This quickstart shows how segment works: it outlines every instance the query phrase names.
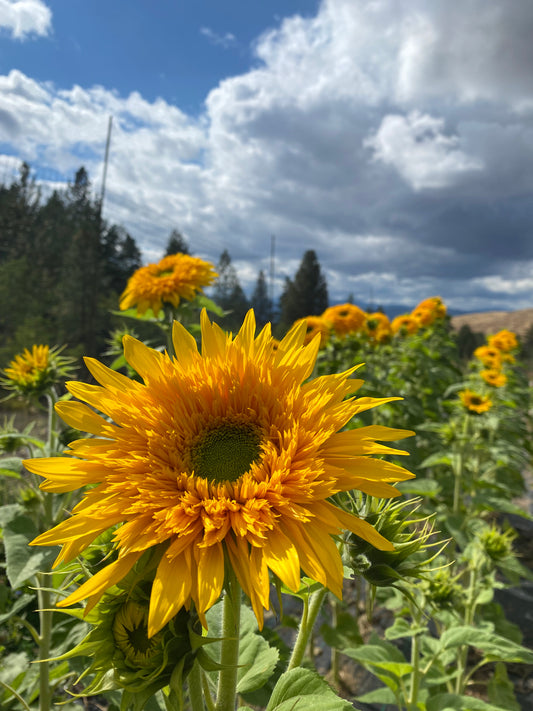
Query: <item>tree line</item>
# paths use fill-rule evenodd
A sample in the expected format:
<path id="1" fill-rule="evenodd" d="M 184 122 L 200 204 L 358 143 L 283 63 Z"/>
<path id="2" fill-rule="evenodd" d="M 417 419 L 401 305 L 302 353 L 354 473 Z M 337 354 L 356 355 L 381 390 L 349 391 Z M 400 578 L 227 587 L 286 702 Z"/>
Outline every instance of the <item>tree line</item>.
<path id="1" fill-rule="evenodd" d="M 100 201 L 93 197 L 88 174 L 82 166 L 76 173 L 73 181 L 65 190 L 56 190 L 44 201 L 27 164 L 23 164 L 18 179 L 8 185 L 0 185 L 0 368 L 17 353 L 35 343 L 67 346 L 69 354 L 99 356 L 104 353 L 109 333 L 117 323 L 112 311 L 117 309 L 118 299 L 132 273 L 142 265 L 142 255 L 134 239 L 123 227 L 102 220 Z M 264 271 L 260 270 L 250 299 L 245 294 L 229 252 L 225 248 L 216 266 L 219 276 L 209 296 L 228 313 L 218 323 L 227 330 L 237 331 L 249 307 L 254 307 L 259 327 L 271 320 L 280 336 L 297 318 L 322 313 L 329 303 L 326 280 L 314 251 L 306 251 L 294 278 L 286 277 L 279 304 L 272 304 Z M 166 245 L 166 254 L 190 253 L 188 244 L 178 230 L 172 230 Z"/>

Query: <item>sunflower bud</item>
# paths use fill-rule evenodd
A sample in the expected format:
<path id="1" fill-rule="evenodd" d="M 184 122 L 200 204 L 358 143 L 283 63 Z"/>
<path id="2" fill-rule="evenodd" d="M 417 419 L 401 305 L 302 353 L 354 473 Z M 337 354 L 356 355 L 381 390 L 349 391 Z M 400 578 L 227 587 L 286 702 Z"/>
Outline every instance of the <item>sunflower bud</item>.
<path id="1" fill-rule="evenodd" d="M 21 354 L 16 355 L 6 368 L 0 382 L 5 389 L 13 391 L 13 394 L 21 395 L 27 398 L 38 398 L 46 394 L 55 385 L 60 381 L 72 375 L 71 365 L 74 359 L 60 355 L 62 348 L 51 348 L 46 345 L 33 345 L 32 350 L 25 349 Z"/>
<path id="2" fill-rule="evenodd" d="M 440 608 L 448 608 L 457 606 L 464 594 L 464 590 L 456 581 L 452 576 L 449 568 L 445 567 L 435 571 L 425 579 L 423 585 L 428 599 L 436 606 Z"/>
<path id="3" fill-rule="evenodd" d="M 485 553 L 492 561 L 497 562 L 501 561 L 509 556 L 513 554 L 512 547 L 512 543 L 517 535 L 515 531 L 510 529 L 504 532 L 499 531 L 496 527 L 491 527 L 483 531 L 479 536 L 479 541 Z"/>
<path id="4" fill-rule="evenodd" d="M 421 578 L 429 569 L 429 565 L 438 554 L 428 556 L 427 549 L 436 544 L 428 542 L 434 531 L 428 517 L 417 519 L 410 518 L 411 511 L 406 507 L 412 507 L 413 501 L 394 502 L 377 499 L 369 499 L 365 520 L 394 545 L 394 551 L 384 551 L 376 549 L 369 543 L 354 535 L 349 540 L 352 545 L 351 566 L 371 584 L 378 587 L 393 586 L 408 577 Z M 366 567 L 360 564 L 363 558 L 366 562 Z"/>
<path id="5" fill-rule="evenodd" d="M 148 622 L 150 581 L 133 584 L 133 576 L 128 576 L 120 584 L 109 589 L 100 602 L 85 618 L 93 627 L 82 642 L 61 658 L 80 656 L 92 657 L 92 661 L 82 676 L 91 675 L 92 679 L 79 695 L 88 696 L 114 689 L 122 689 L 130 705 L 137 711 L 143 708 L 148 699 L 160 689 L 169 684 L 172 676 L 174 683 L 178 674 L 182 682 L 190 670 L 194 659 L 189 632 L 193 625 L 192 614 L 182 608 L 167 624 L 152 637 L 148 637 Z"/>

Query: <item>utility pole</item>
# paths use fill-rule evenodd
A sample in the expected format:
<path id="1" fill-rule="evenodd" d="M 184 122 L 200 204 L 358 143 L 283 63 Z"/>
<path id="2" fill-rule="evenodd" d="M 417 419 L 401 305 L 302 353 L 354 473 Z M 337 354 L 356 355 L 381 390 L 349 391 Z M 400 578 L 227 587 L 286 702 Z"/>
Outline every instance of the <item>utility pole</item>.
<path id="1" fill-rule="evenodd" d="M 109 156 L 110 141 L 111 137 L 112 123 L 112 116 L 109 116 L 108 125 L 107 137 L 106 142 L 104 162 L 103 170 L 102 185 L 100 200 L 99 212 L 101 218 L 105 193 L 107 172 Z"/>

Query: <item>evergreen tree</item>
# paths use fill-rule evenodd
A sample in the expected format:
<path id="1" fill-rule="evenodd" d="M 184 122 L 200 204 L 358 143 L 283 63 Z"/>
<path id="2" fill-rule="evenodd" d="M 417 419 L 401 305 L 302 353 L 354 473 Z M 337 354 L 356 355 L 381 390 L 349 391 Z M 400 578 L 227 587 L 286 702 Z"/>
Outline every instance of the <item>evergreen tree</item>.
<path id="1" fill-rule="evenodd" d="M 166 249 L 165 256 L 168 256 L 180 253 L 189 255 L 190 253 L 189 248 L 187 242 L 183 236 L 178 230 L 174 229 L 171 233 L 168 239 Z"/>
<path id="2" fill-rule="evenodd" d="M 280 321 L 285 328 L 289 326 L 297 319 L 312 315 L 320 315 L 328 306 L 328 293 L 326 279 L 322 272 L 315 250 L 307 250 L 304 255 L 293 280 L 287 277 L 284 289 L 280 299 L 281 313 Z"/>
<path id="3" fill-rule="evenodd" d="M 218 323 L 226 330 L 236 331 L 242 324 L 245 315 L 249 308 L 249 303 L 239 281 L 235 267 L 231 262 L 231 257 L 226 249 L 222 253 L 217 267 L 218 277 L 215 285 L 213 298 L 215 302 L 225 310 L 229 312 L 224 318 L 218 319 Z"/>
<path id="4" fill-rule="evenodd" d="M 268 321 L 272 320 L 272 302 L 268 295 L 268 290 L 265 275 L 263 270 L 260 269 L 253 294 L 252 295 L 251 304 L 254 310 L 258 327 L 262 328 Z"/>

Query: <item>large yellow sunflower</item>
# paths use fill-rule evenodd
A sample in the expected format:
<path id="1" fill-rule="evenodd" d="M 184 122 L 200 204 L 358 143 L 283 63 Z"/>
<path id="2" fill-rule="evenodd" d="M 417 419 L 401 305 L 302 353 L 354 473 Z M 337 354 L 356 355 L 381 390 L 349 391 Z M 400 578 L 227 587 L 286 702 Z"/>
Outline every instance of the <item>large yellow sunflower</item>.
<path id="1" fill-rule="evenodd" d="M 56 410 L 69 425 L 96 436 L 70 443 L 71 457 L 27 460 L 26 468 L 47 478 L 41 488 L 56 493 L 91 485 L 69 519 L 34 540 L 37 545 L 64 544 L 56 563 L 72 560 L 104 530 L 121 523 L 113 535 L 118 558 L 97 573 L 60 604 L 65 606 L 89 597 L 89 610 L 109 587 L 124 577 L 145 550 L 156 548 L 160 558 L 152 587 L 149 617 L 150 637 L 192 600 L 201 618 L 222 593 L 225 563 L 231 565 L 261 624 L 264 608 L 269 608 L 269 569 L 292 590 L 299 588 L 301 571 L 327 587 L 341 598 L 344 567 L 332 536 L 347 529 L 384 551 L 394 548 L 370 524 L 339 508 L 330 498 L 338 492 L 356 489 L 381 498 L 399 494 L 391 484 L 414 476 L 397 465 L 368 456 L 399 452 L 375 441 L 394 441 L 413 433 L 375 425 L 339 432 L 354 415 L 396 398 L 349 397 L 363 382 L 349 378 L 355 369 L 306 381 L 313 369 L 320 341 L 318 336 L 305 347 L 305 322 L 290 330 L 276 348 L 268 324 L 256 338 L 254 313 L 250 311 L 235 339 L 210 322 L 204 310 L 201 317 L 202 345 L 200 353 L 193 337 L 178 323 L 173 324 L 174 360 L 127 335 L 124 340 L 126 358 L 145 383 L 135 382 L 88 357 L 87 367 L 102 387 L 75 382 L 67 384 L 71 394 L 110 417 L 111 423 L 81 402 L 60 402 Z"/>
<path id="2" fill-rule="evenodd" d="M 198 292 L 213 282 L 217 275 L 212 264 L 199 258 L 179 253 L 162 258 L 158 263 L 149 264 L 135 271 L 128 281 L 126 288 L 120 299 L 120 309 L 125 310 L 133 306 L 137 306 L 137 314 L 142 315 L 151 307 L 156 317 L 165 301 L 175 307 L 179 305 L 181 299 L 193 300 Z"/>
<path id="3" fill-rule="evenodd" d="M 364 311 L 354 304 L 349 303 L 328 307 L 322 314 L 322 318 L 331 325 L 331 327 L 336 334 L 341 337 L 361 330 L 364 326 L 366 315 Z"/>

